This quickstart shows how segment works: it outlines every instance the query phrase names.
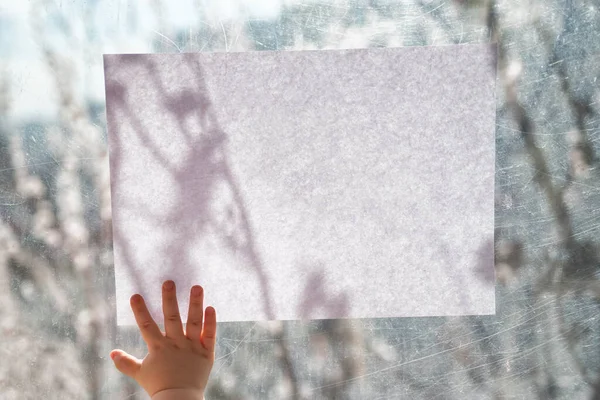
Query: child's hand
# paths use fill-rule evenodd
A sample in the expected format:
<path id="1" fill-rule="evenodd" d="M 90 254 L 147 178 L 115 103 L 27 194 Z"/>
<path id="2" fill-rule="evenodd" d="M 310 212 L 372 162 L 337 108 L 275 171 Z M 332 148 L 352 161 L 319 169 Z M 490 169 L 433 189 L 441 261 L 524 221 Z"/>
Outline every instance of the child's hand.
<path id="1" fill-rule="evenodd" d="M 135 380 L 153 398 L 158 393 L 157 398 L 179 398 L 202 399 L 215 358 L 216 324 L 216 310 L 212 307 L 206 307 L 206 315 L 203 322 L 203 288 L 195 285 L 191 290 L 188 318 L 185 334 L 184 332 L 176 298 L 175 283 L 167 280 L 163 285 L 163 311 L 166 334 L 163 334 L 151 316 L 141 295 L 137 294 L 131 297 L 131 306 L 142 336 L 148 347 L 148 354 L 142 361 L 120 350 L 113 350 L 110 355 L 119 371 Z M 167 396 L 171 391 L 176 397 Z"/>

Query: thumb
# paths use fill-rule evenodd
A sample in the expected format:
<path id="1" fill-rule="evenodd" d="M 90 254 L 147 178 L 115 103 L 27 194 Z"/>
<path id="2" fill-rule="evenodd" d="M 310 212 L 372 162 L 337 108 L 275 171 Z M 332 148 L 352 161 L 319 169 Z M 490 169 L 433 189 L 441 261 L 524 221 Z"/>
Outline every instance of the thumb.
<path id="1" fill-rule="evenodd" d="M 125 352 L 119 349 L 111 351 L 110 355 L 114 363 L 116 368 L 122 373 L 130 377 L 135 379 L 136 374 L 140 370 L 141 366 L 141 361 Z"/>

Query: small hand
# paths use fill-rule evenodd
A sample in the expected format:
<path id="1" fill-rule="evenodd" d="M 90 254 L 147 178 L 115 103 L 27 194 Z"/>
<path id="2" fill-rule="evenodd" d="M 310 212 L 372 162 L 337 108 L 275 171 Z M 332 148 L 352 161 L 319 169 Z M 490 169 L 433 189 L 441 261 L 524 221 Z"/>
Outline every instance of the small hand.
<path id="1" fill-rule="evenodd" d="M 151 316 L 141 295 L 137 294 L 131 297 L 130 303 L 142 336 L 148 347 L 148 353 L 144 359 L 140 360 L 120 350 L 112 350 L 111 356 L 118 370 L 124 374 L 136 380 L 141 387 L 151 396 L 163 391 L 172 390 L 189 390 L 197 393 L 201 400 L 215 359 L 216 323 L 216 310 L 212 307 L 207 307 L 205 317 L 203 322 L 203 290 L 201 286 L 192 286 L 186 331 L 184 332 L 177 302 L 174 281 L 165 281 L 162 289 L 164 321 L 166 333 L 163 334 Z"/>

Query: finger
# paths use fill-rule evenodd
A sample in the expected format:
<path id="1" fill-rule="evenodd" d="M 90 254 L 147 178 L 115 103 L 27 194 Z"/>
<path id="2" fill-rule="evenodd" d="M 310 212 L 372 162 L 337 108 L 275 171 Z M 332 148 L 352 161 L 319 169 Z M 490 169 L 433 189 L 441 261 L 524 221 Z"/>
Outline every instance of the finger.
<path id="1" fill-rule="evenodd" d="M 205 312 L 203 329 L 201 337 L 201 341 L 205 349 L 214 352 L 215 350 L 217 325 L 216 320 L 216 311 L 212 306 L 207 307 Z"/>
<path id="2" fill-rule="evenodd" d="M 179 338 L 184 336 L 183 329 L 176 296 L 176 290 L 175 283 L 170 280 L 163 282 L 163 311 L 166 336 L 172 338 Z"/>
<path id="3" fill-rule="evenodd" d="M 196 285 L 191 289 L 187 323 L 186 326 L 186 335 L 189 339 L 199 341 L 201 336 L 203 317 L 203 287 Z"/>
<path id="4" fill-rule="evenodd" d="M 130 377 L 135 379 L 136 376 L 141 367 L 141 360 L 134 357 L 121 350 L 113 350 L 110 354 L 116 368 L 122 373 Z"/>
<path id="5" fill-rule="evenodd" d="M 150 348 L 159 343 L 164 337 L 158 326 L 151 316 L 149 312 L 142 296 L 138 294 L 136 294 L 131 297 L 130 303 L 138 326 L 144 340 L 148 346 Z"/>

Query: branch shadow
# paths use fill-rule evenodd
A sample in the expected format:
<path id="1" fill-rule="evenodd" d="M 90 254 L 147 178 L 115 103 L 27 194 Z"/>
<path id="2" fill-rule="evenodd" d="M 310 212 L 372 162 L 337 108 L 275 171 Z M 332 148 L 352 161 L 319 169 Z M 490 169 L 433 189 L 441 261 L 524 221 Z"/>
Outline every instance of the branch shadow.
<path id="1" fill-rule="evenodd" d="M 174 182 L 175 192 L 167 194 L 177 201 L 157 222 L 172 228 L 167 241 L 161 245 L 160 252 L 166 256 L 168 263 L 184 273 L 193 271 L 197 267 L 184 256 L 189 253 L 192 237 L 206 233 L 212 227 L 217 233 L 221 228 L 210 209 L 210 202 L 217 183 L 225 183 L 234 194 L 235 206 L 241 209 L 246 208 L 236 183 L 227 164 L 226 135 L 220 129 L 212 113 L 212 106 L 203 78 L 203 72 L 199 64 L 193 65 L 186 63 L 198 80 L 195 89 L 187 88 L 175 93 L 169 93 L 161 78 L 156 64 L 150 57 L 142 55 L 129 55 L 119 58 L 113 68 L 140 67 L 153 84 L 160 106 L 173 117 L 186 141 L 188 153 L 179 165 L 175 165 L 152 139 L 143 121 L 139 118 L 131 104 L 135 99 L 129 99 L 127 85 L 107 75 L 106 89 L 107 97 L 107 111 L 113 147 L 110 158 L 112 176 L 118 176 L 122 171 L 122 146 L 119 126 L 128 122 L 145 147 L 152 155 L 154 160 L 170 174 Z M 270 297 L 270 291 L 262 262 L 255 248 L 252 231 L 246 217 L 240 229 L 247 240 L 245 245 L 224 235 L 220 238 L 232 249 L 246 253 L 251 261 L 251 267 L 260 278 L 265 313 L 270 319 L 274 318 Z M 140 272 L 144 269 L 134 261 L 131 241 L 125 237 L 118 223 L 113 225 L 113 233 L 122 250 L 122 254 L 137 291 L 143 293 L 148 284 Z M 185 123 L 189 116 L 198 119 L 201 133 L 192 134 Z M 117 193 L 123 189 L 119 184 L 119 179 L 113 179 L 113 192 Z M 119 213 L 113 200 L 113 213 Z M 121 113 L 121 121 L 116 114 L 117 110 Z M 146 209 L 145 217 L 152 216 Z M 194 215 L 194 221 L 190 221 L 190 215 Z"/>
<path id="2" fill-rule="evenodd" d="M 303 320 L 307 320 L 314 316 L 314 312 L 321 308 L 326 309 L 329 314 L 338 316 L 338 318 L 349 318 L 350 304 L 347 293 L 343 292 L 333 296 L 328 295 L 326 288 L 325 281 L 324 265 L 319 263 L 312 267 L 306 265 L 306 270 L 312 270 L 306 280 L 302 296 L 302 300 L 298 306 L 298 313 Z"/>

